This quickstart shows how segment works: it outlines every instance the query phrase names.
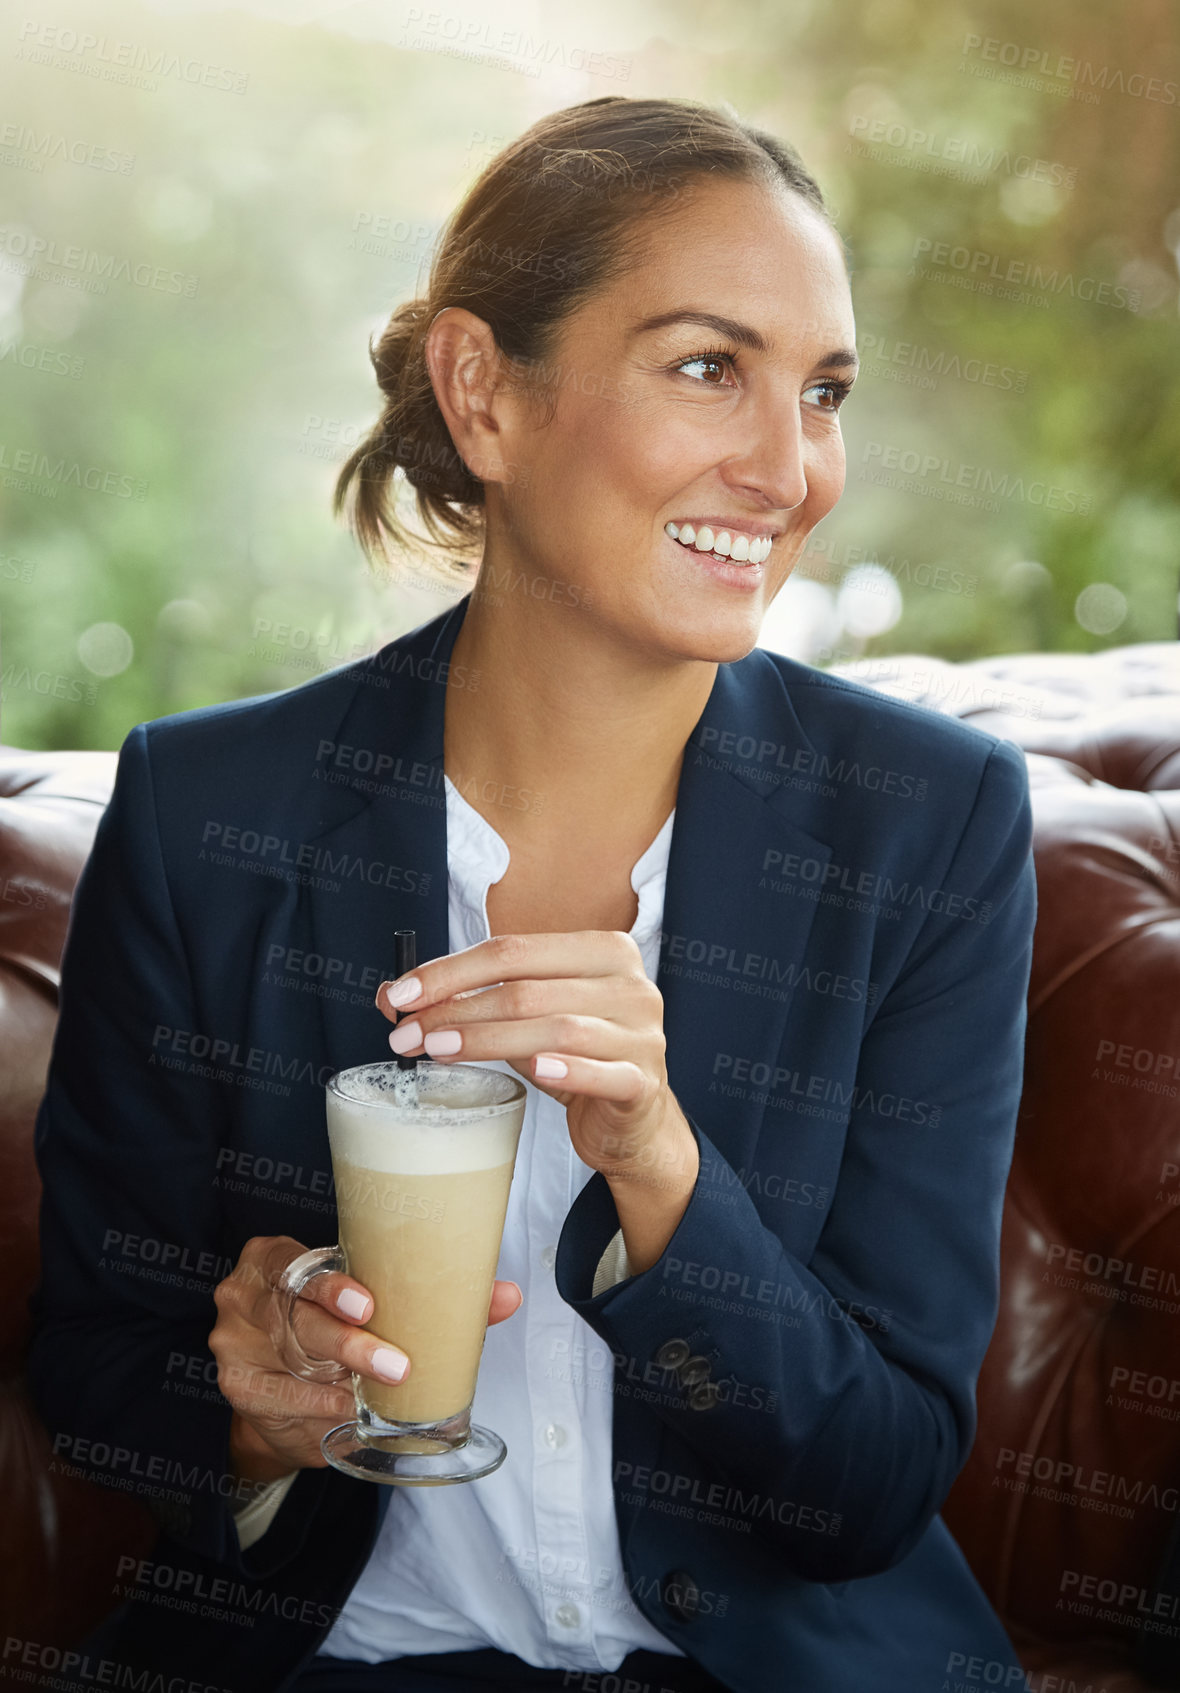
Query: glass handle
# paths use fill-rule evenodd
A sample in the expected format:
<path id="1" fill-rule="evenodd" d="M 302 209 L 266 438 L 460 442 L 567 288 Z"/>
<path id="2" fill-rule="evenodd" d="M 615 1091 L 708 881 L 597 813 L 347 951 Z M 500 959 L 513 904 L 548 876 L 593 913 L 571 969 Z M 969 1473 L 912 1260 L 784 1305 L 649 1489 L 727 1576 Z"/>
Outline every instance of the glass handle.
<path id="1" fill-rule="evenodd" d="M 340 1245 L 336 1245 L 307 1250 L 290 1262 L 276 1284 L 268 1312 L 268 1333 L 278 1355 L 290 1374 L 303 1379 L 319 1382 L 339 1382 L 351 1377 L 350 1369 L 336 1360 L 310 1357 L 305 1351 L 296 1336 L 293 1319 L 296 1301 L 313 1277 L 333 1271 L 346 1271 L 345 1257 Z"/>

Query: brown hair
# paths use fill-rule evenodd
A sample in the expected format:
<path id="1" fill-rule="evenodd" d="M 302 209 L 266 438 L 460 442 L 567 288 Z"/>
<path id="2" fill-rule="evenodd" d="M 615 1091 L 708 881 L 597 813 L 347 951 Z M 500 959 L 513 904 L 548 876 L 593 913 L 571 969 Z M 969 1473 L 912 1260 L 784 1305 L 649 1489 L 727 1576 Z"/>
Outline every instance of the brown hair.
<path id="1" fill-rule="evenodd" d="M 525 367 L 543 365 L 562 319 L 638 256 L 662 200 L 671 209 L 677 193 L 694 179 L 718 175 L 779 181 L 808 201 L 830 223 L 822 193 L 790 145 L 739 120 L 734 111 L 689 100 L 606 96 L 543 116 L 488 163 L 440 234 L 424 295 L 397 306 L 370 355 L 386 403 L 380 419 L 340 469 L 332 507 L 338 515 L 354 482 L 352 526 L 370 562 L 387 555 L 385 541 L 402 550 L 415 539 L 391 506 L 390 483 L 399 467 L 416 495 L 416 506 L 430 543 L 444 554 L 442 576 L 450 582 L 471 579 L 473 565 L 454 554 L 482 541 L 484 486 L 457 454 L 433 390 L 423 351 L 429 325 L 446 306 L 464 307 L 488 323 L 500 354 Z"/>

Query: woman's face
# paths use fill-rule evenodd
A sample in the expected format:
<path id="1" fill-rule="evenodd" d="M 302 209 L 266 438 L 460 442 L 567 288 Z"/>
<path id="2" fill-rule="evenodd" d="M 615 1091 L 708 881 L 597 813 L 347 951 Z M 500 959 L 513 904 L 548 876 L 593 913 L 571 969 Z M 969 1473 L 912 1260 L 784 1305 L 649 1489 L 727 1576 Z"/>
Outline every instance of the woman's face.
<path id="1" fill-rule="evenodd" d="M 845 457 L 837 411 L 855 369 L 855 326 L 843 257 L 837 235 L 807 203 L 789 190 L 730 181 L 690 186 L 678 199 L 675 215 L 653 223 L 645 257 L 564 321 L 544 371 L 554 413 L 510 423 L 503 450 L 524 470 L 513 483 L 497 485 L 488 518 L 503 534 L 503 552 L 489 527 L 490 556 L 554 579 L 545 597 L 612 629 L 615 638 L 680 657 L 732 662 L 754 648 L 764 614 L 800 556 L 809 533 L 837 500 L 844 485 Z M 763 564 L 712 566 L 709 553 L 668 535 L 669 523 L 701 533 L 775 537 Z M 702 323 L 702 313 L 729 323 Z"/>

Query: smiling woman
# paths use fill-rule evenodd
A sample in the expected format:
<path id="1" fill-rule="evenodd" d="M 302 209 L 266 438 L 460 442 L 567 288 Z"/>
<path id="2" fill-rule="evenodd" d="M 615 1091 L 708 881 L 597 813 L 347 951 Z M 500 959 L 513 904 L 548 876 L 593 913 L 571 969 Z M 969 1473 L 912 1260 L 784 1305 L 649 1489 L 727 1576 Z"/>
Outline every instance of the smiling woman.
<path id="1" fill-rule="evenodd" d="M 75 904 L 63 968 L 62 1011 L 39 1128 L 44 1268 L 29 1380 L 47 1421 L 71 1449 L 144 1451 L 189 1479 L 160 1508 L 167 1566 L 259 1595 L 256 1632 L 204 1620 L 184 1634 L 185 1668 L 221 1685 L 318 1693 L 615 1685 L 687 1693 L 937 1693 L 958 1663 L 983 1662 L 988 1686 L 1024 1682 L 1011 1645 L 938 1513 L 975 1436 L 975 1380 L 995 1322 L 1001 1207 L 1017 1111 L 1035 903 L 1027 772 L 1011 743 L 759 649 L 760 622 L 845 482 L 839 415 L 855 372 L 855 329 L 843 252 L 817 187 L 789 146 L 727 113 L 687 101 L 609 98 L 550 114 L 491 162 L 442 232 L 425 297 L 398 306 L 372 354 L 385 410 L 341 472 L 335 496 L 370 554 L 408 545 L 390 484 L 404 474 L 455 604 L 371 657 L 279 694 L 184 713 L 133 729 Z M 152 1030 L 213 1031 L 218 1050 L 275 1056 L 315 1078 L 393 1051 L 516 1073 L 528 1090 L 475 1406 L 509 1444 L 504 1467 L 464 1488 L 374 1487 L 326 1468 L 320 1440 L 354 1411 L 348 1375 L 398 1381 L 414 1370 L 395 1333 L 370 1332 L 371 1290 L 340 1270 L 314 1275 L 287 1306 L 287 1269 L 337 1233 L 276 1187 L 218 1186 L 223 1161 L 327 1169 L 322 1088 L 292 1086 L 280 1106 L 227 1069 L 157 1064 Z M 102 1251 L 112 1232 L 151 1236 L 234 1264 L 214 1289 L 131 1281 Z M 173 1668 L 180 1629 L 134 1595 L 92 1644 L 123 1661 Z M 216 1403 L 171 1398 L 163 1358 L 217 1359 Z M 416 930 L 421 964 L 394 983 L 389 961 L 398 928 Z M 271 967 L 291 956 L 326 960 L 321 992 Z M 326 1370 L 314 1382 L 287 1371 L 291 1340 Z M 221 848 L 248 835 L 272 865 Z"/>

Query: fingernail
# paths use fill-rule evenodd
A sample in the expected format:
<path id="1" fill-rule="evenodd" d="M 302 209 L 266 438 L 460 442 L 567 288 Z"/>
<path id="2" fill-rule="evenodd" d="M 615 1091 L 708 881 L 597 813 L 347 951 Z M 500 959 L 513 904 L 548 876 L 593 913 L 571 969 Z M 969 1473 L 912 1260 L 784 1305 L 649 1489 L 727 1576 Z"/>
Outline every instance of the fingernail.
<path id="1" fill-rule="evenodd" d="M 458 1031 L 450 1030 L 440 1030 L 427 1034 L 423 1043 L 429 1056 L 444 1056 L 456 1054 L 461 1050 L 462 1038 Z"/>
<path id="2" fill-rule="evenodd" d="M 386 995 L 390 1007 L 397 1008 L 412 1002 L 420 996 L 422 992 L 421 982 L 415 975 L 387 988 Z"/>
<path id="3" fill-rule="evenodd" d="M 379 1375 L 392 1382 L 401 1382 L 408 1368 L 409 1361 L 406 1355 L 392 1348 L 382 1347 L 374 1351 L 370 1361 L 370 1367 Z"/>
<path id="4" fill-rule="evenodd" d="M 560 1059 L 547 1056 L 538 1056 L 535 1060 L 535 1076 L 546 1079 L 559 1079 L 568 1075 L 568 1066 Z"/>
<path id="5" fill-rule="evenodd" d="M 404 1054 L 422 1043 L 422 1033 L 420 1023 L 416 1020 L 398 1025 L 389 1035 L 389 1045 L 394 1052 Z"/>
<path id="6" fill-rule="evenodd" d="M 363 1319 L 368 1309 L 370 1299 L 355 1289 L 345 1289 L 337 1296 L 337 1305 L 339 1310 L 349 1317 Z"/>

